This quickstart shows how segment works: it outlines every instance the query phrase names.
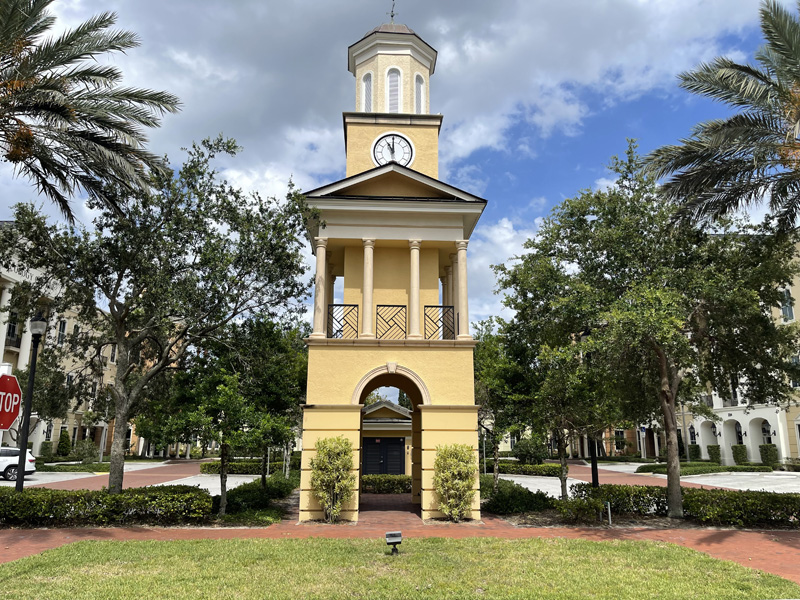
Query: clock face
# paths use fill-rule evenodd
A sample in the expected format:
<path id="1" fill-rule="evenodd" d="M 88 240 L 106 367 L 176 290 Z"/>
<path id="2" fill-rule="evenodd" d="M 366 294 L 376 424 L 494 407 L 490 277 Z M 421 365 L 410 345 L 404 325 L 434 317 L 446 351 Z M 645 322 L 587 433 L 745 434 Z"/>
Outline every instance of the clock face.
<path id="1" fill-rule="evenodd" d="M 393 161 L 401 165 L 406 166 L 410 164 L 413 158 L 413 150 L 410 141 L 401 135 L 392 133 L 384 135 L 375 142 L 373 150 L 374 161 L 379 165 L 384 165 Z"/>

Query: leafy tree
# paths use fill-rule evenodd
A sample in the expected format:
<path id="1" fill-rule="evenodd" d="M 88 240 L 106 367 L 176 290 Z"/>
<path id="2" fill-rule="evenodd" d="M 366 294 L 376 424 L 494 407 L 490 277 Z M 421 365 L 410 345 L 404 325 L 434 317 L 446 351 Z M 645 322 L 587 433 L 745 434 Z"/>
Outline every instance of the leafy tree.
<path id="1" fill-rule="evenodd" d="M 99 204 L 116 211 L 122 208 L 113 194 L 109 194 L 106 185 L 110 183 L 130 191 L 145 189 L 149 186 L 148 170 L 166 171 L 164 160 L 146 151 L 144 129 L 160 126 L 159 114 L 178 111 L 180 102 L 170 93 L 120 86 L 122 75 L 117 67 L 97 63 L 97 58 L 116 52 L 124 52 L 139 45 L 138 37 L 132 32 L 111 30 L 117 19 L 115 13 L 105 12 L 58 36 L 45 38 L 55 24 L 55 18 L 47 10 L 53 0 L 8 0 L 0 4 L 0 73 L 0 145 L 5 159 L 35 184 L 39 192 L 55 203 L 66 217 L 73 220 L 68 198 L 81 188 Z"/>
<path id="2" fill-rule="evenodd" d="M 666 197 L 682 204 L 679 216 L 709 221 L 731 212 L 766 200 L 772 213 L 783 227 L 794 227 L 800 210 L 800 179 L 797 175 L 800 157 L 800 105 L 798 93 L 800 86 L 800 20 L 776 0 L 763 0 L 760 10 L 761 29 L 766 43 L 755 55 L 756 64 L 740 64 L 727 57 L 720 57 L 680 75 L 680 85 L 686 90 L 724 103 L 737 112 L 730 117 L 700 123 L 694 129 L 691 136 L 681 140 L 680 144 L 666 146 L 655 151 L 649 158 L 653 172 L 658 177 L 671 175 L 663 190 Z"/>
<path id="3" fill-rule="evenodd" d="M 368 406 L 375 403 L 383 401 L 387 401 L 389 400 L 376 389 L 368 394 L 364 401 L 364 405 Z"/>
<path id="4" fill-rule="evenodd" d="M 799 270 L 793 261 L 798 234 L 775 233 L 768 225 L 752 226 L 739 222 L 723 222 L 712 231 L 672 226 L 677 206 L 658 195 L 653 181 L 645 173 L 632 142 L 624 159 L 613 159 L 612 166 L 618 177 L 615 187 L 605 191 L 586 191 L 558 206 L 540 228 L 537 238 L 526 243 L 527 252 L 516 267 L 500 268 L 501 285 L 510 291 L 505 303 L 518 311 L 508 334 L 529 354 L 522 357 L 534 372 L 547 364 L 545 372 L 540 371 L 540 394 L 548 393 L 553 398 L 613 398 L 624 416 L 639 422 L 649 414 L 660 414 L 667 440 L 669 516 L 682 516 L 677 436 L 676 403 L 682 400 L 695 412 L 702 410 L 698 397 L 710 387 L 724 396 L 731 394 L 731 382 L 750 403 L 786 403 L 791 399 L 790 376 L 799 369 L 790 362 L 798 347 L 798 327 L 778 324 L 771 313 L 781 302 L 781 287 L 788 285 Z M 585 332 L 587 327 L 592 333 L 565 341 L 567 331 Z M 561 344 L 554 343 L 554 323 L 562 329 Z M 588 421 L 604 421 L 602 409 Z M 582 416 L 585 409 L 575 406 L 573 414 Z M 536 346 L 547 347 L 533 358 Z"/>
<path id="5" fill-rule="evenodd" d="M 57 456 L 69 456 L 72 450 L 72 446 L 68 431 L 62 430 L 60 433 L 56 451 Z"/>
<path id="6" fill-rule="evenodd" d="M 398 405 L 408 410 L 413 411 L 413 405 L 411 400 L 407 394 L 402 390 L 398 390 Z"/>
<path id="7" fill-rule="evenodd" d="M 110 344 L 117 344 L 117 374 L 108 386 L 116 422 L 111 450 L 109 489 L 113 494 L 122 490 L 125 432 L 124 424 L 143 411 L 147 389 L 161 373 L 181 365 L 188 351 L 221 334 L 226 326 L 242 315 L 259 313 L 270 316 L 293 313 L 305 293 L 306 285 L 300 279 L 306 269 L 301 258 L 303 222 L 302 199 L 291 185 L 285 202 L 245 193 L 220 179 L 210 163 L 218 153 L 233 155 L 239 150 L 233 141 L 220 138 L 193 145 L 185 164 L 174 178 L 164 177 L 154 179 L 155 193 L 120 198 L 124 219 L 98 201 L 89 204 L 97 211 L 90 228 L 66 229 L 47 224 L 45 217 L 29 205 L 16 205 L 14 226 L 0 231 L 0 262 L 41 274 L 10 301 L 20 315 L 30 314 L 34 307 L 23 303 L 49 284 L 62 290 L 54 300 L 54 308 L 80 307 L 78 319 L 85 334 L 75 352 L 75 360 L 83 360 Z M 11 250 L 20 246 L 30 249 L 16 257 Z"/>

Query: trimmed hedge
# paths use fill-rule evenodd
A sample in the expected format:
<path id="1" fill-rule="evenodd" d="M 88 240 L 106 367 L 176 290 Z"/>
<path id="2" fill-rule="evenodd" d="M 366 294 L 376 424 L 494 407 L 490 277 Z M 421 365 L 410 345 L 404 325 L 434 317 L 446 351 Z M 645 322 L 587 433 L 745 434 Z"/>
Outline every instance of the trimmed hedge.
<path id="1" fill-rule="evenodd" d="M 227 492 L 227 500 L 226 513 L 233 514 L 250 510 L 258 510 L 270 508 L 273 500 L 288 497 L 299 485 L 299 471 L 291 471 L 288 479 L 283 477 L 282 473 L 277 473 L 267 478 L 266 483 L 266 488 L 262 490 L 260 479 L 240 485 Z M 219 496 L 213 496 L 214 506 L 212 511 L 217 512 L 219 508 Z"/>
<path id="2" fill-rule="evenodd" d="M 701 458 L 701 447 L 697 444 L 689 444 L 688 448 L 689 460 L 692 461 L 699 461 Z"/>
<path id="3" fill-rule="evenodd" d="M 764 526 L 800 528 L 800 493 L 781 493 L 758 491 L 682 488 L 684 517 L 713 525 L 747 527 Z M 578 499 L 594 498 L 602 503 L 610 501 L 612 511 L 621 514 L 652 515 L 665 516 L 667 512 L 666 488 L 659 486 L 629 486 L 605 484 L 593 489 L 587 482 L 571 485 L 571 494 Z"/>
<path id="4" fill-rule="evenodd" d="M 607 456 L 597 457 L 598 463 L 607 462 L 633 462 L 650 463 L 654 463 L 657 461 L 655 459 L 647 458 L 642 458 L 638 455 L 620 455 L 618 456 Z"/>
<path id="5" fill-rule="evenodd" d="M 680 463 L 680 475 L 685 476 L 716 473 L 723 472 L 771 472 L 773 469 L 769 466 L 754 464 L 750 464 L 730 466 L 722 466 L 714 463 L 694 462 Z M 667 469 L 666 465 L 661 464 L 659 465 L 644 465 L 636 469 L 636 473 L 644 473 L 667 474 Z"/>
<path id="6" fill-rule="evenodd" d="M 736 444 L 731 446 L 732 453 L 734 462 L 737 465 L 741 465 L 747 463 L 747 449 L 745 445 Z"/>
<path id="7" fill-rule="evenodd" d="M 510 474 L 555 477 L 559 477 L 561 466 L 558 464 L 547 463 L 538 465 L 529 465 L 512 462 L 498 462 L 499 473 L 504 474 Z"/>
<path id="8" fill-rule="evenodd" d="M 488 490 L 484 491 L 484 481 L 481 486 L 482 496 L 489 495 L 489 500 L 483 505 L 484 509 L 493 514 L 501 515 L 540 511 L 554 507 L 554 499 L 544 492 L 540 491 L 534 492 L 510 481 L 501 479 L 498 482 L 498 488 L 496 493 L 492 494 L 492 483 L 490 478 L 488 484 Z"/>
<path id="9" fill-rule="evenodd" d="M 67 464 L 63 465 L 54 465 L 40 464 L 37 460 L 36 466 L 37 472 L 109 472 L 110 468 L 110 463 Z"/>
<path id="10" fill-rule="evenodd" d="M 407 475 L 371 474 L 373 475 L 362 475 L 361 480 L 361 493 L 396 494 L 410 493 L 412 490 L 412 477 Z"/>
<path id="11" fill-rule="evenodd" d="M 721 450 L 720 446 L 715 444 L 716 445 L 707 445 L 707 450 L 709 457 L 710 462 L 721 464 Z"/>
<path id="12" fill-rule="evenodd" d="M 228 474 L 231 475 L 243 474 L 248 475 L 261 475 L 261 461 L 247 460 L 249 461 L 233 461 L 228 464 Z M 200 468 L 201 474 L 219 474 L 221 463 L 218 461 L 201 463 Z M 279 473 L 283 471 L 283 462 L 270 462 L 270 476 L 274 473 Z"/>
<path id="13" fill-rule="evenodd" d="M 643 465 L 636 469 L 636 473 L 666 473 L 666 466 L 663 462 L 659 464 Z M 680 465 L 682 471 L 688 467 L 703 467 L 712 466 L 707 462 L 699 462 L 681 462 Z"/>
<path id="14" fill-rule="evenodd" d="M 106 491 L 77 490 L 73 491 L 41 488 L 28 488 L 19 494 L 12 488 L 0 488 L 0 526 L 57 527 L 140 524 L 176 525 L 207 522 L 211 517 L 212 499 L 207 491 L 192 486 L 176 485 L 126 489 L 118 494 L 110 494 Z"/>
<path id="15" fill-rule="evenodd" d="M 777 446 L 774 444 L 761 444 L 759 447 L 759 451 L 762 464 L 772 466 L 776 465 L 779 463 Z"/>

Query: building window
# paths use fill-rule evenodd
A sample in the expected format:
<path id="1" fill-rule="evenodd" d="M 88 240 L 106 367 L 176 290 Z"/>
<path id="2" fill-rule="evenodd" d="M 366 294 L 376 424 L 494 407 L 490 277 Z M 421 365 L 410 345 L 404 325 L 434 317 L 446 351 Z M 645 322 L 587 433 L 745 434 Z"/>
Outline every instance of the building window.
<path id="1" fill-rule="evenodd" d="M 73 427 L 72 434 L 72 445 L 74 446 L 77 440 L 78 427 Z"/>
<path id="2" fill-rule="evenodd" d="M 791 358 L 791 362 L 793 366 L 797 366 L 800 365 L 800 356 L 796 355 Z M 791 380 L 791 384 L 793 388 L 799 388 L 800 386 L 800 380 L 792 378 L 794 379 Z"/>
<path id="3" fill-rule="evenodd" d="M 17 319 L 17 313 L 11 312 L 9 315 L 9 319 L 7 327 L 7 338 L 12 339 L 16 339 L 18 326 Z"/>
<path id="4" fill-rule="evenodd" d="M 793 300 L 791 294 L 788 290 L 782 290 L 782 295 L 783 295 L 781 307 L 781 311 L 784 323 L 786 322 L 794 320 L 793 305 Z"/>
<path id="5" fill-rule="evenodd" d="M 110 357 L 110 361 L 111 363 L 115 363 L 116 361 L 117 347 L 116 343 L 111 345 Z"/>
<path id="6" fill-rule="evenodd" d="M 424 114 L 424 80 L 422 76 L 418 74 L 415 78 L 415 109 L 416 114 Z"/>
<path id="7" fill-rule="evenodd" d="M 614 433 L 615 441 L 615 449 L 618 451 L 625 451 L 625 433 L 623 429 L 616 429 Z"/>
<path id="8" fill-rule="evenodd" d="M 401 110 L 400 87 L 400 81 L 401 77 L 400 72 L 398 69 L 393 68 L 388 71 L 387 78 L 387 104 L 389 113 L 397 113 Z"/>
<path id="9" fill-rule="evenodd" d="M 57 337 L 57 345 L 63 345 L 66 337 L 66 328 L 67 324 L 65 320 L 61 320 L 58 324 Z"/>
<path id="10" fill-rule="evenodd" d="M 45 441 L 52 441 L 53 426 L 52 422 L 48 422 L 45 432 Z"/>
<path id="11" fill-rule="evenodd" d="M 762 424 L 762 433 L 764 444 L 772 444 L 772 430 L 769 422 L 765 420 Z"/>
<path id="12" fill-rule="evenodd" d="M 738 446 L 743 444 L 743 438 L 741 425 L 737 422 L 736 421 L 735 428 L 735 432 Z"/>
<path id="13" fill-rule="evenodd" d="M 362 108 L 363 112 L 372 112 L 372 74 L 367 72 L 362 79 Z"/>

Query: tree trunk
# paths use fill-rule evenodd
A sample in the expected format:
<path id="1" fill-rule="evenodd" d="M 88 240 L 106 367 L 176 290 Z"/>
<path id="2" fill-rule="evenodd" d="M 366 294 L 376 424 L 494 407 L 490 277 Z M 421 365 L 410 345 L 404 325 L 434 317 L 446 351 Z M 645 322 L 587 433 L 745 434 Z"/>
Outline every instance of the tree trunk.
<path id="1" fill-rule="evenodd" d="M 128 422 L 128 410 L 122 411 L 118 405 L 115 412 L 114 429 L 110 454 L 109 476 L 108 491 L 112 494 L 120 493 L 122 490 L 124 474 L 125 440 L 126 441 Z"/>
<path id="2" fill-rule="evenodd" d="M 667 464 L 667 482 L 668 518 L 684 518 L 680 480 L 680 460 L 678 451 L 677 428 L 674 398 L 666 398 L 663 392 L 661 403 L 664 422 L 667 446 L 666 450 Z"/>
<path id="3" fill-rule="evenodd" d="M 499 475 L 499 442 L 493 435 L 493 495 L 497 492 L 498 487 Z"/>
<path id="4" fill-rule="evenodd" d="M 559 476 L 561 488 L 561 500 L 568 500 L 567 480 L 568 472 L 566 444 L 566 437 L 563 430 L 556 433 L 557 445 L 560 468 Z"/>
<path id="5" fill-rule="evenodd" d="M 261 489 L 266 490 L 267 467 L 268 461 L 268 456 L 269 450 L 265 449 L 262 454 L 261 467 Z"/>
<path id="6" fill-rule="evenodd" d="M 227 503 L 227 492 L 226 488 L 228 471 L 229 445 L 223 442 L 220 446 L 220 500 L 219 517 L 224 517 Z"/>

